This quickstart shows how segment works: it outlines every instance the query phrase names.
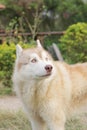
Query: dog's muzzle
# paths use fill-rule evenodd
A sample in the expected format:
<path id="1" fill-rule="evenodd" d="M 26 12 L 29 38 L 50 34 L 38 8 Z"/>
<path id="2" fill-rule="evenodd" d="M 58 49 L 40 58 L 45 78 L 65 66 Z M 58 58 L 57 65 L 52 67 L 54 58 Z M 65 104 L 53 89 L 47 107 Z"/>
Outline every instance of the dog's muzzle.
<path id="1" fill-rule="evenodd" d="M 47 65 L 46 64 L 45 69 L 47 73 L 51 73 L 51 72 L 53 68 L 51 65 Z"/>

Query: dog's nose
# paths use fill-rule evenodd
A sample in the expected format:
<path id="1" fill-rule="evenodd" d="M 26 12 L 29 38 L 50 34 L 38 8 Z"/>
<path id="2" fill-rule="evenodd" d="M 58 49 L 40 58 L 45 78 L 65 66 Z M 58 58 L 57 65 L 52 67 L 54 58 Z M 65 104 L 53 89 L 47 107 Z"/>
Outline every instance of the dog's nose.
<path id="1" fill-rule="evenodd" d="M 51 72 L 53 67 L 50 65 L 46 65 L 45 68 L 47 72 Z"/>

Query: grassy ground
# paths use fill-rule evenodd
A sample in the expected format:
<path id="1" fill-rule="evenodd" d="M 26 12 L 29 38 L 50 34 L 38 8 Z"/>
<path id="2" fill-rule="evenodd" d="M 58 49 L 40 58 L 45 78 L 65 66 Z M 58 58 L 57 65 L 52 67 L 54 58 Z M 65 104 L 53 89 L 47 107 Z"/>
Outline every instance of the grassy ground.
<path id="1" fill-rule="evenodd" d="M 15 112 L 12 112 L 8 111 L 10 112 L 6 111 L 0 111 L 0 130 L 31 130 L 30 127 L 30 125 L 26 117 L 25 118 L 25 113 L 24 115 L 22 111 Z"/>
<path id="2" fill-rule="evenodd" d="M 5 87 L 1 81 L 0 82 L 0 96 L 9 95 L 14 95 L 13 91 L 11 87 Z"/>
<path id="3" fill-rule="evenodd" d="M 25 115 L 22 111 L 15 112 L 7 111 L 0 110 L 0 130 L 31 130 L 30 125 Z M 87 114 L 83 115 L 78 116 L 80 117 L 74 118 L 74 116 L 71 120 L 66 123 L 66 130 L 87 130 Z"/>
<path id="4" fill-rule="evenodd" d="M 83 113 L 85 114 L 82 114 L 78 116 L 72 118 L 71 120 L 67 121 L 66 126 L 66 130 L 87 130 L 87 113 Z"/>

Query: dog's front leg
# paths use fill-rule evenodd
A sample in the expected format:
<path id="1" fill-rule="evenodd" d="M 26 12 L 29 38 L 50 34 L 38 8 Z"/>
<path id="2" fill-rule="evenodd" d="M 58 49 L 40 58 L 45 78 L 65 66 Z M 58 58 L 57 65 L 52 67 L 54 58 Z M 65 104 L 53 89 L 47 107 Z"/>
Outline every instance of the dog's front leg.
<path id="1" fill-rule="evenodd" d="M 34 116 L 31 121 L 32 130 L 46 130 L 46 126 L 45 123 L 41 118 Z"/>
<path id="2" fill-rule="evenodd" d="M 60 114 L 55 113 L 51 118 L 50 116 L 50 119 L 48 123 L 48 128 L 49 126 L 50 130 L 65 130 L 64 126 L 65 128 L 65 116 L 64 115 L 59 113 Z"/>
<path id="3" fill-rule="evenodd" d="M 47 125 L 50 130 L 65 130 L 64 126 L 65 128 L 65 122 L 66 120 L 64 112 L 61 110 L 57 110 L 53 109 L 53 110 L 49 108 L 48 110 L 50 111 L 44 111 L 46 112 L 42 113 L 43 115 L 42 116 L 45 121 Z"/>
<path id="4" fill-rule="evenodd" d="M 50 130 L 65 130 L 64 126 L 57 124 L 58 125 L 52 124 L 54 125 L 49 126 Z"/>
<path id="5" fill-rule="evenodd" d="M 56 120 L 56 121 L 52 119 L 53 120 L 49 120 L 51 121 L 47 123 L 50 130 L 65 130 L 64 125 L 65 127 L 65 122 L 64 124 L 63 120 Z"/>

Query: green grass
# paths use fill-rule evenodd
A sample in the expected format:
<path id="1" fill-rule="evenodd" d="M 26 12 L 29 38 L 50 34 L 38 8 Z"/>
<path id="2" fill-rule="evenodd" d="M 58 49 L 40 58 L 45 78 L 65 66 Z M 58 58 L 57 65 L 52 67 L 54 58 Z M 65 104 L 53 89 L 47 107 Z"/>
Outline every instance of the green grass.
<path id="1" fill-rule="evenodd" d="M 5 87 L 7 88 L 3 87 L 5 88 L 0 88 L 0 94 L 1 96 L 8 95 L 12 95 L 12 88 Z"/>
<path id="2" fill-rule="evenodd" d="M 12 87 L 5 87 L 1 81 L 0 84 L 0 96 L 9 95 L 14 95 L 13 90 L 12 92 Z"/>
<path id="3" fill-rule="evenodd" d="M 30 125 L 26 117 L 25 116 L 25 115 L 22 111 L 14 112 L 2 111 L 1 109 L 0 114 L 0 130 L 31 130 L 30 127 Z"/>
<path id="4" fill-rule="evenodd" d="M 15 112 L 0 110 L 0 130 L 31 130 L 30 124 L 29 123 L 25 115 L 22 111 Z M 81 115 L 76 118 L 74 117 L 66 123 L 66 130 L 87 130 L 87 114 L 83 114 L 85 115 Z"/>
<path id="5" fill-rule="evenodd" d="M 87 130 L 87 114 L 82 114 L 76 117 L 73 117 L 71 120 L 67 121 L 66 126 L 66 130 Z"/>

